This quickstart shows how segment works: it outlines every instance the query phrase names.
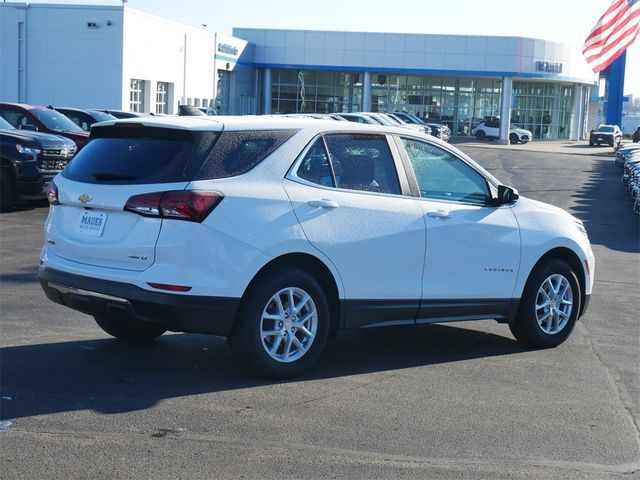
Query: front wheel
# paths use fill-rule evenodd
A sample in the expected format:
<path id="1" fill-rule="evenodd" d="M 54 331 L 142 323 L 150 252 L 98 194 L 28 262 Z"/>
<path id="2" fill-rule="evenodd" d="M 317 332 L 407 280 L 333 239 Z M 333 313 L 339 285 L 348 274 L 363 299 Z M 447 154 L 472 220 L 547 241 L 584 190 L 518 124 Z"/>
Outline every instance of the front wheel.
<path id="1" fill-rule="evenodd" d="M 476 132 L 476 136 L 477 140 L 482 141 L 486 139 L 486 134 L 483 130 L 479 130 Z"/>
<path id="2" fill-rule="evenodd" d="M 512 332 L 516 339 L 530 346 L 537 348 L 549 348 L 557 346 L 564 342 L 570 335 L 575 325 L 580 309 L 581 296 L 580 287 L 576 274 L 572 267 L 562 260 L 553 258 L 539 265 L 532 273 L 526 285 L 515 321 L 509 325 Z"/>
<path id="3" fill-rule="evenodd" d="M 96 322 L 101 329 L 110 335 L 119 339 L 132 342 L 144 342 L 152 340 L 162 335 L 167 329 L 153 325 L 132 323 L 125 321 L 121 321 L 108 317 L 102 317 L 94 316 Z"/>
<path id="4" fill-rule="evenodd" d="M 517 144 L 520 140 L 517 134 L 513 133 L 509 135 L 509 139 L 511 144 Z"/>
<path id="5" fill-rule="evenodd" d="M 293 268 L 282 268 L 264 277 L 246 296 L 240 308 L 230 343 L 234 355 L 243 364 L 259 374 L 272 378 L 288 378 L 298 375 L 316 363 L 325 346 L 329 329 L 329 308 L 325 293 L 316 279 L 304 271 Z"/>

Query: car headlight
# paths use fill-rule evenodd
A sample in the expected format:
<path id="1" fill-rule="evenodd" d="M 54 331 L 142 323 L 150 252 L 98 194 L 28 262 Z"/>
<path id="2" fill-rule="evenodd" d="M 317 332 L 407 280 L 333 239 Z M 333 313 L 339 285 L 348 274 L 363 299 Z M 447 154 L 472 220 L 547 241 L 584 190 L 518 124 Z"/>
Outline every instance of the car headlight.
<path id="1" fill-rule="evenodd" d="M 41 149 L 36 148 L 32 147 L 24 147 L 20 144 L 16 144 L 16 149 L 19 153 L 24 154 L 37 155 L 41 153 Z"/>

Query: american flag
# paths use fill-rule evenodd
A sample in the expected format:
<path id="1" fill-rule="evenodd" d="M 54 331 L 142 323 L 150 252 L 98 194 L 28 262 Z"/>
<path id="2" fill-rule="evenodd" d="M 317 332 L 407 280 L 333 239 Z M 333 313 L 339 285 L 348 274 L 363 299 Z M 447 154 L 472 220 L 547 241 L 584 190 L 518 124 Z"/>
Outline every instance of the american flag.
<path id="1" fill-rule="evenodd" d="M 594 26 L 584 45 L 583 52 L 588 64 L 596 73 L 605 69 L 619 57 L 634 41 L 640 30 L 640 0 L 615 0 Z"/>

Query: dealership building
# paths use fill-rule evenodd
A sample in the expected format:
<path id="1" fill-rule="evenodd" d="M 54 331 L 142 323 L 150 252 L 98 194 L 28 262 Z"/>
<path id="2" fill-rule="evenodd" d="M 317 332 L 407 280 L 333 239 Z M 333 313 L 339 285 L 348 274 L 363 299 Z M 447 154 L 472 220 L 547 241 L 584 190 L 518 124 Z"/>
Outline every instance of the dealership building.
<path id="1" fill-rule="evenodd" d="M 94 108 L 98 107 L 170 114 L 176 112 L 178 103 L 205 107 L 214 102 L 222 114 L 324 113 L 362 111 L 406 111 L 448 124 L 455 134 L 466 135 L 477 122 L 489 118 L 506 118 L 532 131 L 535 139 L 582 139 L 585 134 L 590 93 L 597 79 L 585 62 L 578 47 L 544 40 L 518 37 L 314 31 L 234 28 L 232 36 L 213 33 L 121 6 L 93 6 L 4 3 L 0 5 L 1 42 L 0 47 L 0 100 Z"/>

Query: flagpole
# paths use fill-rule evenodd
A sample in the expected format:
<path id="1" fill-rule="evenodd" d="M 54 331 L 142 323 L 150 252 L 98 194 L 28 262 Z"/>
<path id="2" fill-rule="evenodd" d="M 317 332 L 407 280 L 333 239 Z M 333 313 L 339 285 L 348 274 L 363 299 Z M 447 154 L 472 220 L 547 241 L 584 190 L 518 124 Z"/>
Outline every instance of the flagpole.
<path id="1" fill-rule="evenodd" d="M 624 89 L 624 83 L 626 60 L 626 49 L 613 63 L 603 71 L 603 75 L 606 79 L 606 88 L 605 97 L 606 107 L 605 114 L 606 124 L 621 126 L 622 120 Z"/>

